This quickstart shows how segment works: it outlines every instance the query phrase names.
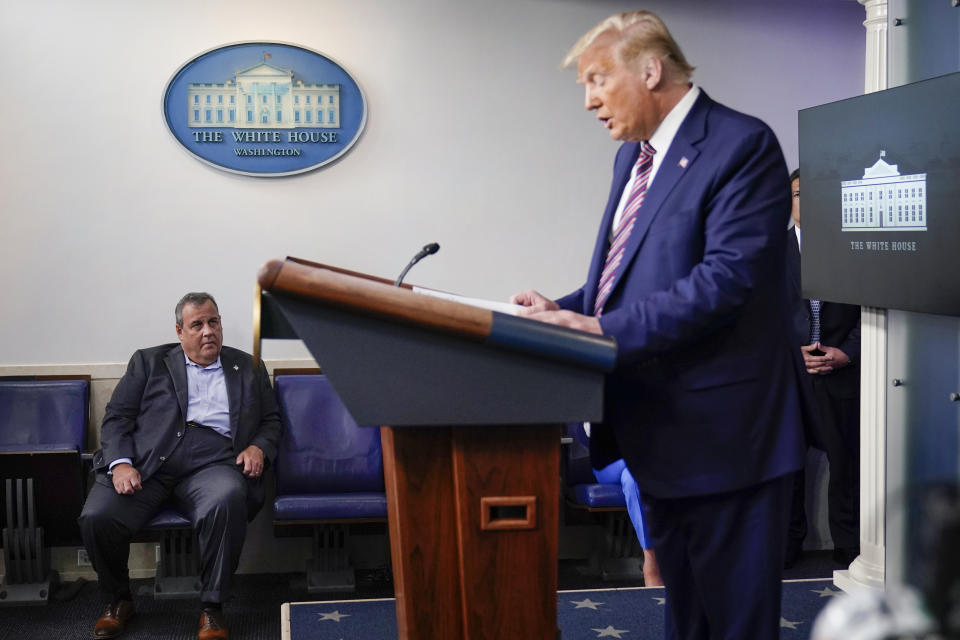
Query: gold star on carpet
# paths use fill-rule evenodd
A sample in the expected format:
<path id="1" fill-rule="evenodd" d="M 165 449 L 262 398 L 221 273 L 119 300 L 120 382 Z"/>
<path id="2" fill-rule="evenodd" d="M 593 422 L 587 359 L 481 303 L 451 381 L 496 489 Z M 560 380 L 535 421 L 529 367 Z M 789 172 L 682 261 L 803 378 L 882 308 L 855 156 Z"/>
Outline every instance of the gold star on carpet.
<path id="1" fill-rule="evenodd" d="M 780 627 L 783 628 L 793 629 L 797 629 L 797 625 L 802 624 L 802 621 L 790 621 L 782 617 L 780 619 Z"/>
<path id="2" fill-rule="evenodd" d="M 622 638 L 621 634 L 630 632 L 626 630 L 619 630 L 609 625 L 604 629 L 591 629 L 594 631 L 598 632 L 597 638 L 608 637 L 621 639 Z"/>
<path id="3" fill-rule="evenodd" d="M 594 610 L 598 610 L 598 605 L 605 604 L 602 602 L 594 602 L 588 598 L 581 601 L 569 601 L 575 605 L 575 609 L 588 608 Z"/>
<path id="4" fill-rule="evenodd" d="M 350 614 L 342 614 L 337 610 L 327 613 L 318 613 L 319 618 L 318 621 L 332 620 L 339 623 L 341 619 L 346 617 L 350 617 Z"/>

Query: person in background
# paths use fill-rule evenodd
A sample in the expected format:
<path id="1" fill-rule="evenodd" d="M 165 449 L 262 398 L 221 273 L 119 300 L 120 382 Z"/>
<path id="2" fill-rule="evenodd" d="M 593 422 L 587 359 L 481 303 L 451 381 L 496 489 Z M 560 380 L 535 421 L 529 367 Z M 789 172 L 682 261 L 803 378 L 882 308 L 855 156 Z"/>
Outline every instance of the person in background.
<path id="1" fill-rule="evenodd" d="M 859 553 L 859 464 L 860 306 L 803 298 L 801 291 L 801 257 L 803 250 L 800 209 L 800 173 L 796 170 L 791 174 L 792 218 L 794 225 L 788 232 L 788 264 L 793 302 L 792 324 L 795 342 L 799 347 L 812 384 L 819 419 L 808 423 L 807 437 L 810 444 L 826 453 L 829 467 L 828 496 L 828 521 L 834 547 L 833 560 L 846 568 Z M 785 566 L 791 566 L 800 555 L 807 528 L 804 510 L 804 478 L 802 470 L 795 484 L 794 503 Z"/>
<path id="2" fill-rule="evenodd" d="M 657 562 L 655 552 L 649 540 L 649 534 L 643 517 L 640 492 L 636 482 L 626 465 L 625 461 L 621 458 L 601 469 L 594 469 L 594 474 L 598 482 L 606 484 L 620 484 L 625 500 L 627 512 L 639 543 L 643 551 L 643 562 L 642 567 L 644 586 L 651 587 L 660 587 L 664 585 Z"/>

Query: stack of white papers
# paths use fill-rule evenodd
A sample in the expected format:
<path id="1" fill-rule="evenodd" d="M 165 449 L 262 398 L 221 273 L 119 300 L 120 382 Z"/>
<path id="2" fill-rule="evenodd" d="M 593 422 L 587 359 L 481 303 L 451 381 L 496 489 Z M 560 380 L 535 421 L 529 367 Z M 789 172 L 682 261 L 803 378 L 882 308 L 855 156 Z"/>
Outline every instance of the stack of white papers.
<path id="1" fill-rule="evenodd" d="M 415 293 L 426 295 L 459 303 L 512 315 L 518 315 L 523 306 L 509 303 L 468 297 L 446 292 L 418 287 L 414 286 L 411 290 Z"/>

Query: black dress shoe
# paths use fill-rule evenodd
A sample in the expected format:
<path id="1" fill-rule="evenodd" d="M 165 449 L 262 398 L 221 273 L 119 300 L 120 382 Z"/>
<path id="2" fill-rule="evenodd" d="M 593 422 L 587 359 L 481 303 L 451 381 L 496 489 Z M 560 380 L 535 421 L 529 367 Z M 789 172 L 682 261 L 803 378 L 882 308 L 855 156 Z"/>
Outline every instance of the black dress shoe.
<path id="1" fill-rule="evenodd" d="M 859 554 L 859 548 L 854 548 L 836 547 L 833 552 L 833 558 L 834 562 L 848 568 L 849 566 Z"/>
<path id="2" fill-rule="evenodd" d="M 93 633 L 93 637 L 97 639 L 104 639 L 115 638 L 121 634 L 134 614 L 134 606 L 132 601 L 123 599 L 111 602 L 96 623 Z"/>
<path id="3" fill-rule="evenodd" d="M 198 640 L 228 640 L 229 633 L 221 610 L 209 608 L 204 608 L 201 614 L 198 631 Z"/>
<path id="4" fill-rule="evenodd" d="M 802 554 L 802 543 L 795 543 L 791 541 L 788 543 L 784 560 L 783 568 L 788 569 L 793 567 L 799 559 Z"/>

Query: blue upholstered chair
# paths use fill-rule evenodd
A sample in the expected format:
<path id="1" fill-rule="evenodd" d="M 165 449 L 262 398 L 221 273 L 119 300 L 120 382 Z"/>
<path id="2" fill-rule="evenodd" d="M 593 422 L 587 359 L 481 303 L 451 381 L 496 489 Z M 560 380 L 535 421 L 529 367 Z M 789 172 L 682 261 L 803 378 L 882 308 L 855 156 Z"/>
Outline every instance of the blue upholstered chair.
<path id="1" fill-rule="evenodd" d="M 0 452 L 68 450 L 80 451 L 84 448 L 88 418 L 89 380 L 85 378 L 57 380 L 30 380 L 20 379 L 0 380 Z"/>
<path id="2" fill-rule="evenodd" d="M 565 426 L 565 434 L 569 442 L 564 446 L 562 467 L 566 502 L 569 507 L 593 514 L 603 527 L 599 544 L 593 546 L 593 551 L 589 559 L 589 568 L 602 576 L 603 580 L 642 580 L 642 561 L 643 553 L 626 510 L 626 503 L 620 483 L 601 483 L 596 480 L 590 461 L 589 440 L 582 423 L 570 423 Z"/>
<path id="3" fill-rule="evenodd" d="M 284 433 L 280 443 L 275 467 L 276 497 L 274 504 L 274 523 L 276 532 L 295 526 L 309 526 L 313 536 L 313 555 L 307 565 L 307 587 L 311 593 L 355 590 L 355 576 L 349 557 L 351 524 L 386 521 L 387 513 L 379 428 L 357 426 L 325 375 L 276 375 L 275 388 L 284 424 Z"/>
<path id="4" fill-rule="evenodd" d="M 581 423 L 570 423 L 564 426 L 566 434 L 571 440 L 564 450 L 566 498 L 574 506 L 592 511 L 613 510 L 618 511 L 626 508 L 625 501 L 620 485 L 599 483 L 596 479 L 591 465 L 589 451 L 589 440 Z"/>
<path id="5" fill-rule="evenodd" d="M 22 378 L 0 379 L 0 495 L 3 551 L 6 574 L 0 589 L 0 601 L 44 603 L 48 600 L 50 582 L 57 577 L 50 572 L 45 545 L 79 543 L 79 531 L 75 522 L 82 506 L 84 487 L 81 454 L 84 449 L 88 424 L 90 380 L 87 376 L 68 379 L 50 379 Z"/>

